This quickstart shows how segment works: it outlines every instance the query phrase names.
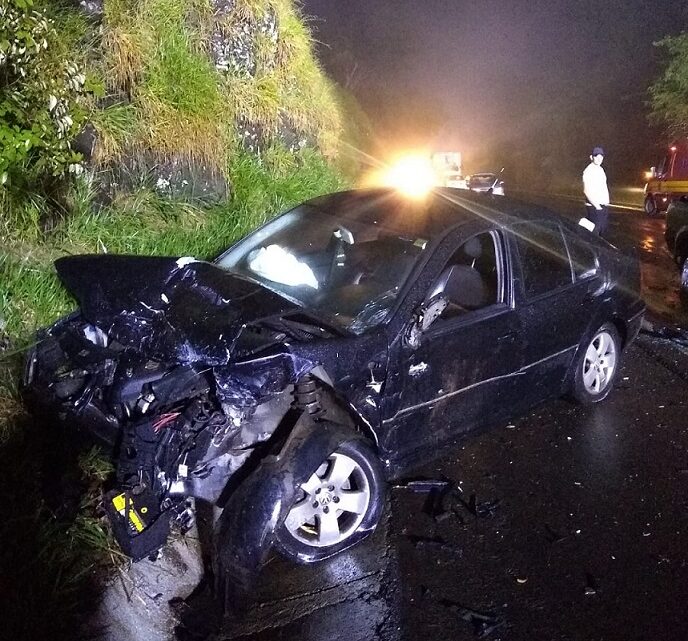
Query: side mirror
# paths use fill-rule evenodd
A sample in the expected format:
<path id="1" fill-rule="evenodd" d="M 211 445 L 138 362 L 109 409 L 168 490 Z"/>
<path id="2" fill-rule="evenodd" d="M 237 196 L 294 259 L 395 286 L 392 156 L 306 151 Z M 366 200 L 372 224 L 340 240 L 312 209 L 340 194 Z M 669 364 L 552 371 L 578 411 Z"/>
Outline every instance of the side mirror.
<path id="1" fill-rule="evenodd" d="M 442 295 L 438 295 L 421 304 L 415 313 L 405 336 L 405 342 L 411 349 L 416 349 L 420 346 L 422 334 L 427 330 L 442 313 L 448 305 L 448 299 Z"/>
<path id="2" fill-rule="evenodd" d="M 650 173 L 652 178 L 657 178 L 657 168 L 654 166 L 653 165 L 650 169 Z"/>
<path id="3" fill-rule="evenodd" d="M 350 245 L 354 245 L 354 238 L 352 232 L 348 229 L 340 225 L 333 233 L 336 238 Z"/>

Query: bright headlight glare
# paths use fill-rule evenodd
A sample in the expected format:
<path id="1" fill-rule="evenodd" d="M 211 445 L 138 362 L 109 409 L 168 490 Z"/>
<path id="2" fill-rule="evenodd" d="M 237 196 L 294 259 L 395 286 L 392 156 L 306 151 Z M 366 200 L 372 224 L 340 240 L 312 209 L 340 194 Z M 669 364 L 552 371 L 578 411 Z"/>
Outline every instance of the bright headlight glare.
<path id="1" fill-rule="evenodd" d="M 393 187 L 408 196 L 415 198 L 423 198 L 433 187 L 437 181 L 436 175 L 428 158 L 421 156 L 408 156 L 400 160 L 391 167 L 386 173 L 383 180 L 385 186 Z"/>

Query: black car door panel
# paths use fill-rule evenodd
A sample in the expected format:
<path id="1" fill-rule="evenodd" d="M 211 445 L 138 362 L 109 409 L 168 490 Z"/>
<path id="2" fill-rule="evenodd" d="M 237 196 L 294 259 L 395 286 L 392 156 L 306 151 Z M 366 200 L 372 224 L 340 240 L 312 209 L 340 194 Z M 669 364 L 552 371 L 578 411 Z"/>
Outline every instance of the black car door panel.
<path id="1" fill-rule="evenodd" d="M 390 363 L 394 368 L 394 381 L 389 388 L 395 390 L 394 402 L 388 404 L 384 422 L 384 449 L 393 456 L 403 457 L 419 447 L 437 446 L 459 433 L 508 415 L 523 359 L 519 316 L 508 301 L 510 288 L 508 263 L 501 235 L 484 233 L 476 236 L 483 241 L 482 249 L 475 241 L 472 247 L 465 239 L 455 241 L 454 252 L 448 252 L 446 264 L 435 266 L 437 277 L 426 296 L 434 295 L 448 269 L 477 270 L 484 281 L 484 300 L 473 288 L 468 299 L 461 301 L 474 309 L 448 306 L 443 315 L 423 335 L 420 345 L 413 348 L 401 341 L 390 353 Z"/>
<path id="2" fill-rule="evenodd" d="M 510 241 L 515 247 L 517 278 L 516 305 L 523 330 L 524 342 L 524 375 L 520 380 L 520 397 L 526 407 L 562 392 L 562 385 L 581 339 L 585 334 L 594 314 L 602 284 L 594 254 L 588 256 L 586 247 L 568 248 L 559 225 L 553 222 L 536 222 L 514 225 Z"/>

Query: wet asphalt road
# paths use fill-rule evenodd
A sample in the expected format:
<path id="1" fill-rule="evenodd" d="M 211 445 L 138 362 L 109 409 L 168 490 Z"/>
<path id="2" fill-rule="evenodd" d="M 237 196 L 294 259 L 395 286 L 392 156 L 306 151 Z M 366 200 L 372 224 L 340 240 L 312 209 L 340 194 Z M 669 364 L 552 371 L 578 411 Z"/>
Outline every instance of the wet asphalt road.
<path id="1" fill-rule="evenodd" d="M 688 348 L 645 334 L 626 353 L 617 388 L 604 404 L 583 408 L 562 400 L 544 405 L 519 420 L 472 436 L 443 451 L 439 461 L 416 470 L 409 478 L 446 479 L 445 494 L 420 492 L 404 483 L 391 489 L 385 520 L 373 538 L 345 554 L 317 566 L 296 567 L 275 557 L 264 569 L 252 606 L 246 608 L 240 620 L 226 621 L 217 639 L 328 641 L 419 639 L 599 640 L 688 640 L 688 617 L 684 615 L 688 581 L 688 394 Z M 688 327 L 688 314 L 677 294 L 678 277 L 663 244 L 663 219 L 648 219 L 638 212 L 614 211 L 609 238 L 621 248 L 637 247 L 643 264 L 643 283 L 652 321 Z M 577 207 L 562 201 L 557 208 L 572 216 L 578 215 Z"/>

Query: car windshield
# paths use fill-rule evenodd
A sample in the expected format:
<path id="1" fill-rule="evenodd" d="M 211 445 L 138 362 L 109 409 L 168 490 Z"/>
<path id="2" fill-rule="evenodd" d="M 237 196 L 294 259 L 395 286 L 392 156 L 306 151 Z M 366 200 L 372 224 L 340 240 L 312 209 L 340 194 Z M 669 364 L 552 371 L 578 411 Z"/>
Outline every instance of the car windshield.
<path id="1" fill-rule="evenodd" d="M 432 237 L 459 217 L 454 213 L 453 219 L 447 206 L 423 207 L 388 197 L 374 198 L 356 198 L 350 191 L 304 204 L 277 218 L 239 242 L 215 261 L 220 267 L 258 282 L 303 307 L 314 311 L 350 331 L 359 334 L 386 321 L 398 294 Z"/>
<path id="2" fill-rule="evenodd" d="M 493 184 L 495 180 L 495 174 L 473 174 L 470 179 L 470 184 L 478 186 L 489 186 Z"/>

